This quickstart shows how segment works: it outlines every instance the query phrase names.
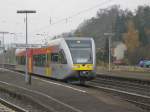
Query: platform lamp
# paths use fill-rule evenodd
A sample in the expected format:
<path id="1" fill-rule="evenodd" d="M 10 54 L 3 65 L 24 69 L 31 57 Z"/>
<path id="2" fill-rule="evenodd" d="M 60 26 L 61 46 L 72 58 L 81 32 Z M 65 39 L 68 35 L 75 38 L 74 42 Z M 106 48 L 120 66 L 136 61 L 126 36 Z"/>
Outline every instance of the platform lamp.
<path id="1" fill-rule="evenodd" d="M 27 19 L 29 19 L 27 17 L 29 13 L 36 13 L 36 11 L 34 10 L 18 10 L 17 13 L 21 14 L 25 14 L 26 18 L 26 64 L 25 77 L 25 81 L 27 84 L 31 84 L 31 75 L 28 74 L 28 56 L 27 52 L 28 48 L 27 50 L 28 40 L 28 23 Z"/>

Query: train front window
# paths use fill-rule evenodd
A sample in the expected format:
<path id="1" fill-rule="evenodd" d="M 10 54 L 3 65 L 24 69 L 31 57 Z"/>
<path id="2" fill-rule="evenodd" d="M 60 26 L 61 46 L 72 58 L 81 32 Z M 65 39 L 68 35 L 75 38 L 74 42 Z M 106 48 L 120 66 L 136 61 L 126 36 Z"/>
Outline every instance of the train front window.
<path id="1" fill-rule="evenodd" d="M 92 63 L 93 59 L 92 61 L 92 50 L 91 41 L 89 40 L 68 40 L 66 41 L 70 50 L 72 57 L 74 65 L 75 64 L 82 64 L 89 63 L 87 64 Z"/>
<path id="2" fill-rule="evenodd" d="M 92 63 L 92 59 L 91 50 L 90 48 L 72 48 L 70 49 L 73 61 L 73 63 L 77 64 L 82 63 Z"/>

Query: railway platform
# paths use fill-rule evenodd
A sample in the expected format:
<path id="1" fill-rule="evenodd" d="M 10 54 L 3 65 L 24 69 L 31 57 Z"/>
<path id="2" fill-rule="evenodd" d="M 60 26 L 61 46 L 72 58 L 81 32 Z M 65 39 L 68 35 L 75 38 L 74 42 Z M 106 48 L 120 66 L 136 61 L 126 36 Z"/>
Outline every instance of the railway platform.
<path id="1" fill-rule="evenodd" d="M 23 94 L 29 97 L 35 101 L 43 105 L 51 111 L 49 112 L 144 112 L 143 110 L 130 103 L 123 100 L 116 96 L 114 96 L 103 91 L 96 90 L 89 88 L 84 88 L 79 86 L 71 85 L 61 82 L 53 80 L 50 80 L 46 78 L 36 77 L 37 76 L 32 76 L 32 81 L 31 85 L 26 84 L 24 80 L 24 75 L 21 73 L 16 72 L 7 70 L 3 71 L 0 71 L 0 88 L 6 88 L 10 91 L 11 91 L 15 92 L 19 94 Z"/>

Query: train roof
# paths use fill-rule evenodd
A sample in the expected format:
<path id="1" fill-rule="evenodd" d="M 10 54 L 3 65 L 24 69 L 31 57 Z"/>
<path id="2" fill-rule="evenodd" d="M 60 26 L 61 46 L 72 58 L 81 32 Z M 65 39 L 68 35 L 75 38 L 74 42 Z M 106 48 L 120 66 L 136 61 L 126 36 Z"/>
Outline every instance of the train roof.
<path id="1" fill-rule="evenodd" d="M 55 45 L 59 44 L 64 41 L 67 40 L 90 40 L 94 38 L 91 37 L 61 37 L 50 41 L 48 44 L 49 46 L 50 44 L 50 46 L 55 44 Z"/>
<path id="2" fill-rule="evenodd" d="M 66 38 L 63 39 L 67 40 L 89 40 L 93 38 L 91 37 L 70 37 Z"/>
<path id="3" fill-rule="evenodd" d="M 65 40 L 89 40 L 94 38 L 91 37 L 59 37 L 61 38 L 57 38 L 52 40 L 48 42 L 48 46 L 59 45 L 61 45 L 59 44 L 65 42 Z M 16 55 L 21 53 L 26 50 L 22 48 L 23 49 L 16 49 L 15 55 L 16 53 Z"/>

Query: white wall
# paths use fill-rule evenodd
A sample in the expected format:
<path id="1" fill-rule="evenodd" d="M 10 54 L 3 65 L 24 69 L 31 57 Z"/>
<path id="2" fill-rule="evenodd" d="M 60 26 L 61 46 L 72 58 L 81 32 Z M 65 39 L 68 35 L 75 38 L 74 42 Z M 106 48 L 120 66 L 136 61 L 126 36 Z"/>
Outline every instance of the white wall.
<path id="1" fill-rule="evenodd" d="M 127 48 L 126 48 L 125 44 L 121 43 L 119 43 L 114 50 L 114 57 L 116 57 L 116 60 L 120 60 L 124 58 L 124 54 Z"/>

